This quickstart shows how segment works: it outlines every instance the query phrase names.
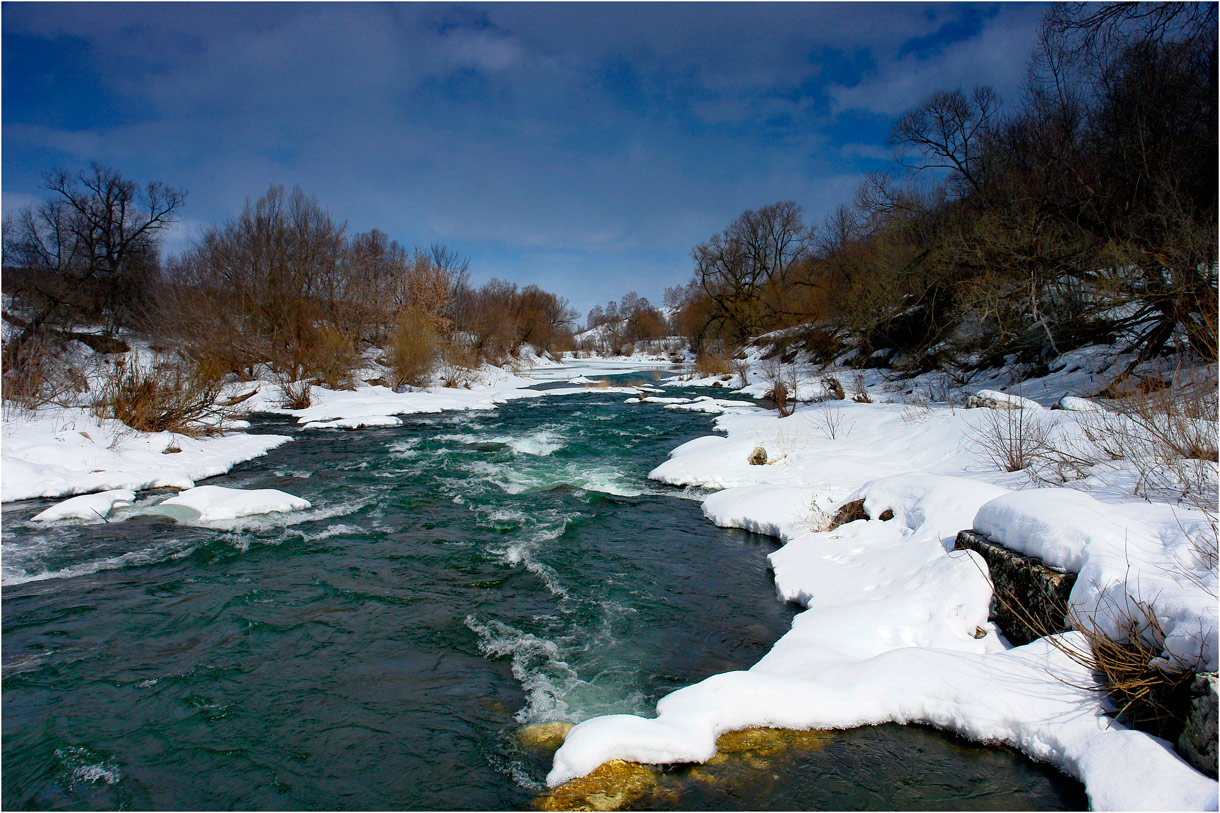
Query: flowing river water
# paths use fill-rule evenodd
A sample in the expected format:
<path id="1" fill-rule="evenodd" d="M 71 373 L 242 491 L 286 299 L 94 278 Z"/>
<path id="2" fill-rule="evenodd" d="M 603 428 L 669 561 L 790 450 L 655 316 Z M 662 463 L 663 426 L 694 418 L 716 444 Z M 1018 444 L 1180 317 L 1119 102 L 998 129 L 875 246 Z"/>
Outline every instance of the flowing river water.
<path id="1" fill-rule="evenodd" d="M 28 521 L 50 501 L 6 504 L 3 519 L 3 806 L 8 809 L 522 809 L 540 796 L 550 754 L 521 744 L 523 726 L 618 712 L 649 714 L 662 695 L 718 672 L 750 667 L 788 627 L 796 609 L 777 600 L 765 561 L 776 540 L 707 523 L 695 495 L 653 484 L 646 475 L 676 445 L 711 430 L 709 416 L 667 411 L 594 390 L 589 394 L 514 401 L 493 411 L 407 417 L 400 428 L 302 432 L 284 418 L 256 418 L 252 431 L 292 434 L 298 439 L 207 483 L 242 488 L 279 488 L 311 500 L 311 510 L 204 527 L 175 524 L 164 517 L 118 515 L 108 524 L 44 528 Z M 834 734 L 816 749 L 801 749 L 715 782 L 685 782 L 640 804 L 688 809 L 1080 808 L 1086 803 L 1078 784 L 1009 750 L 980 747 L 917 727 L 884 726 Z"/>

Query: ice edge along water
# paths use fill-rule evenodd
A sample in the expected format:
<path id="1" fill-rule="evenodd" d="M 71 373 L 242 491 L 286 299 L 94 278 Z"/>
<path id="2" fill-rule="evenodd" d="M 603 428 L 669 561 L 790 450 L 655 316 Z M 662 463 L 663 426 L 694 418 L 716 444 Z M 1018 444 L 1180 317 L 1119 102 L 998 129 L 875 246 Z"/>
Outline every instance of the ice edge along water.
<path id="1" fill-rule="evenodd" d="M 727 437 L 706 436 L 682 445 L 649 476 L 666 484 L 725 489 L 706 498 L 703 512 L 717 524 L 774 534 L 786 544 L 770 556 L 780 598 L 807 605 L 766 657 L 749 670 L 721 674 L 671 694 L 658 702 L 656 718 L 609 714 L 575 726 L 557 753 L 547 783 L 553 787 L 614 759 L 646 763 L 706 762 L 720 733 L 747 727 L 844 728 L 887 722 L 931 724 L 981 742 L 1007 743 L 1080 779 L 1096 809 L 1217 809 L 1217 784 L 1182 761 L 1168 743 L 1109 719 L 1089 671 L 1063 651 L 1087 645 L 1076 631 L 1011 649 L 987 620 L 991 589 L 982 559 L 970 551 L 950 551 L 957 531 L 972 526 L 1053 563 L 1081 569 L 1072 604 L 1105 629 L 1116 622 L 1104 610 L 1127 596 L 1153 602 L 1166 625 L 1168 649 L 1202 657 L 1204 668 L 1216 668 L 1216 574 L 1190 550 L 1189 530 L 1208 519 L 1193 509 L 1133 502 L 1099 488 L 1105 503 L 1077 490 L 1036 488 L 1010 492 L 1016 481 L 999 473 L 992 484 L 968 451 L 971 428 L 980 413 L 952 412 L 906 420 L 897 404 L 851 405 L 851 428 L 837 433 L 826 425 L 843 406 L 823 404 L 801 408 L 792 418 L 734 410 L 716 421 Z M 863 498 L 870 517 L 891 509 L 893 521 L 862 520 L 828 531 L 813 531 L 810 517 L 852 498 Z M 779 450 L 776 466 L 748 466 L 745 459 L 757 443 Z"/>

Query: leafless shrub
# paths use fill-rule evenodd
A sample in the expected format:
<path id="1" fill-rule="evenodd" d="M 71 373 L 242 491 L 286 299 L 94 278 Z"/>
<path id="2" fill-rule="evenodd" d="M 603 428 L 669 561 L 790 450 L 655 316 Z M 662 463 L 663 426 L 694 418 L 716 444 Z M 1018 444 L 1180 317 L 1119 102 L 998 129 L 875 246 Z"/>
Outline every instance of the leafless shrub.
<path id="1" fill-rule="evenodd" d="M 973 439 L 993 461 L 1004 471 L 1011 472 L 1027 469 L 1037 461 L 1049 459 L 1055 451 L 1055 423 L 1038 410 L 1026 409 L 992 410 L 985 409 L 980 425 L 975 428 Z"/>
<path id="2" fill-rule="evenodd" d="M 743 360 L 733 360 L 731 366 L 738 379 L 739 388 L 744 388 L 749 386 L 749 377 L 748 379 L 749 366 L 747 362 Z"/>
<path id="3" fill-rule="evenodd" d="M 1133 387 L 1111 404 L 1112 411 L 1089 413 L 1082 419 L 1082 430 L 1098 458 L 1129 461 L 1139 473 L 1135 494 L 1146 498 L 1157 495 L 1195 502 L 1212 511 L 1216 509 L 1215 467 L 1218 457 L 1217 430 L 1217 391 L 1213 381 L 1182 381 L 1178 386 L 1157 390 Z"/>
<path id="4" fill-rule="evenodd" d="M 221 371 L 214 365 L 203 365 L 180 359 L 148 364 L 131 359 L 114 364 L 103 382 L 92 409 L 99 417 L 116 419 L 137 431 L 150 432 L 168 432 L 196 436 L 218 430 L 216 418 L 223 417 L 223 410 L 216 403 L 223 385 Z"/>
<path id="5" fill-rule="evenodd" d="M 426 316 L 412 308 L 408 308 L 400 313 L 386 349 L 386 360 L 391 372 L 394 389 L 404 386 L 427 386 L 436 365 L 441 343 L 436 330 Z"/>
<path id="6" fill-rule="evenodd" d="M 764 362 L 762 369 L 763 380 L 769 385 L 766 397 L 772 401 L 781 417 L 787 417 L 795 411 L 797 385 L 794 368 L 786 367 L 777 359 L 772 358 Z"/>
<path id="7" fill-rule="evenodd" d="M 845 435 L 849 434 L 855 423 L 846 420 L 845 411 L 840 405 L 823 404 L 818 411 L 816 420 L 822 433 L 830 440 L 834 440 L 841 434 Z"/>
<path id="8" fill-rule="evenodd" d="M 857 371 L 853 376 L 852 385 L 852 400 L 857 403 L 872 403 L 872 399 L 867 390 L 863 373 Z"/>
<path id="9" fill-rule="evenodd" d="M 312 404 L 311 392 L 312 386 L 309 380 L 302 378 L 294 378 L 290 373 L 277 373 L 277 379 L 282 398 L 282 406 L 291 409 L 306 409 Z"/>
<path id="10" fill-rule="evenodd" d="M 464 387 L 469 388 L 473 382 L 479 367 L 479 360 L 477 352 L 472 348 L 455 339 L 451 339 L 441 343 L 439 359 L 441 380 L 444 386 L 453 388 Z"/>
<path id="11" fill-rule="evenodd" d="M 3 356 L 3 388 L 2 392 L 5 409 L 33 410 L 56 399 L 71 383 L 63 374 L 64 366 L 54 342 L 44 334 L 38 334 L 22 343 L 11 340 L 5 344 Z"/>

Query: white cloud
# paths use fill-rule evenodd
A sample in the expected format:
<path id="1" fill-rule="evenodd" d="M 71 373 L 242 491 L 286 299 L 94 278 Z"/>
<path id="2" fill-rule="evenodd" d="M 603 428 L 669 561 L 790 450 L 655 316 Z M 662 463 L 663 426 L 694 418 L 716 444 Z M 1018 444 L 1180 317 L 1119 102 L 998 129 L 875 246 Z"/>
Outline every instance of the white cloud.
<path id="1" fill-rule="evenodd" d="M 833 100 L 835 112 L 855 110 L 884 115 L 896 115 L 917 104 L 936 90 L 990 84 L 1006 96 L 1012 96 L 1018 91 L 1025 74 L 1026 60 L 1035 42 L 1039 22 L 1044 9 L 1040 6 L 1008 5 L 974 37 L 951 44 L 942 51 L 929 56 L 909 55 L 882 63 L 877 71 L 854 86 L 832 85 L 827 89 Z"/>

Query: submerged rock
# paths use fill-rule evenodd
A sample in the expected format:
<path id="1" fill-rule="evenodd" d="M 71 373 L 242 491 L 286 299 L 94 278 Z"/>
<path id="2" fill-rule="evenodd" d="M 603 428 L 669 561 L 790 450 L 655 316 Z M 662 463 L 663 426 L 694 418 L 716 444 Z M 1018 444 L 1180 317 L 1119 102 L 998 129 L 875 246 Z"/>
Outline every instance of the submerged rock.
<path id="1" fill-rule="evenodd" d="M 558 749 L 573 726 L 573 723 L 557 721 L 526 726 L 517 731 L 517 737 L 523 746 L 530 748 L 539 748 L 553 751 Z"/>

